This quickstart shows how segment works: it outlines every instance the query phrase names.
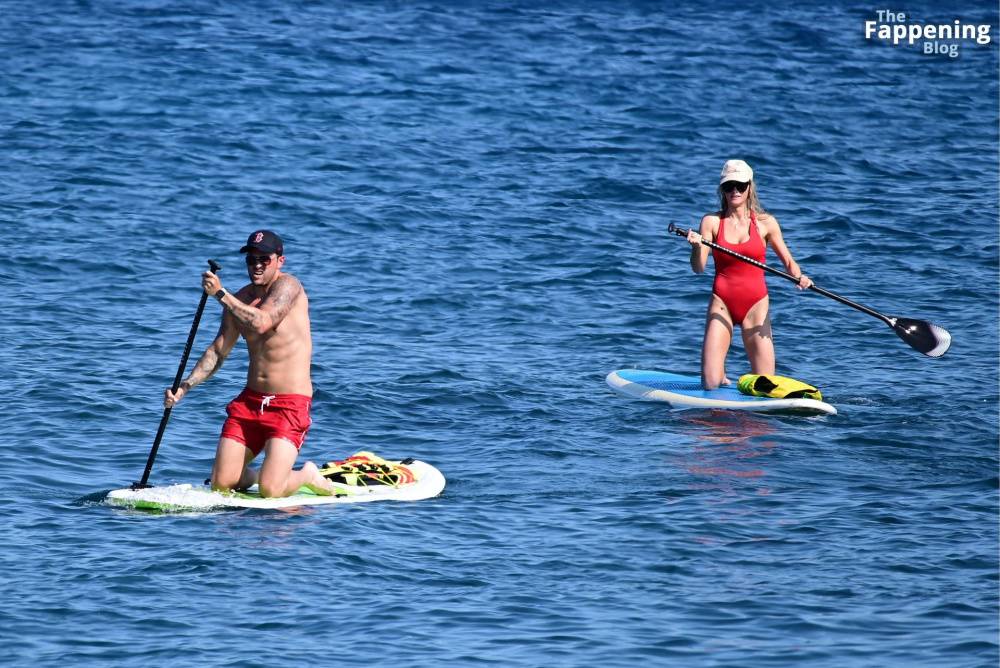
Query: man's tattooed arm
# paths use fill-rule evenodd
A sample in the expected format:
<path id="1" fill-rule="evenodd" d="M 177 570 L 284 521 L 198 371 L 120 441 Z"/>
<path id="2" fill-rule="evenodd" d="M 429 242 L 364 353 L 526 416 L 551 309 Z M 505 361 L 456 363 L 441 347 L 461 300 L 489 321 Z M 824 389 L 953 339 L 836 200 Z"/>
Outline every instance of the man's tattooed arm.
<path id="1" fill-rule="evenodd" d="M 229 314 L 224 314 L 216 339 L 210 344 L 185 380 L 181 382 L 181 387 L 185 392 L 208 379 L 220 369 L 234 346 L 238 336 L 238 332 Z"/>
<path id="2" fill-rule="evenodd" d="M 259 334 L 264 334 L 278 325 L 289 312 L 295 300 L 302 291 L 301 285 L 297 279 L 288 275 L 283 275 L 272 285 L 268 294 L 258 307 L 254 307 L 239 300 L 233 295 L 227 295 L 223 300 L 223 305 L 239 322 L 249 327 Z"/>
<path id="3" fill-rule="evenodd" d="M 186 379 L 180 384 L 185 390 L 189 390 L 211 377 L 221 367 L 224 360 L 216 351 L 213 345 L 207 349 Z"/>

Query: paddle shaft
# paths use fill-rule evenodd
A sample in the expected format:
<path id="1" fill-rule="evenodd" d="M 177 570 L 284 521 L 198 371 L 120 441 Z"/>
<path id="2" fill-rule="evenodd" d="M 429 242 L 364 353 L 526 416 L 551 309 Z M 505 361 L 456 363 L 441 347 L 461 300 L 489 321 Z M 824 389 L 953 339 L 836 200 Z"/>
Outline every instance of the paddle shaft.
<path id="1" fill-rule="evenodd" d="M 203 291 L 185 346 L 183 353 L 172 387 L 171 392 L 176 393 L 179 388 L 190 354 L 207 300 L 208 294 Z M 148 480 L 163 436 L 172 411 L 172 407 L 165 407 L 141 480 L 132 484 L 132 489 L 139 489 L 148 487 Z M 217 273 L 221 270 L 221 266 L 213 260 L 207 260 L 212 272 Z"/>
<path id="2" fill-rule="evenodd" d="M 700 243 L 736 258 L 742 261 L 798 284 L 800 279 L 786 272 L 774 268 L 703 238 Z M 878 318 L 891 327 L 895 327 L 896 319 L 885 315 L 868 307 L 819 287 L 814 284 L 809 289 L 865 313 Z M 671 223 L 667 230 L 685 238 L 690 230 L 678 227 Z"/>

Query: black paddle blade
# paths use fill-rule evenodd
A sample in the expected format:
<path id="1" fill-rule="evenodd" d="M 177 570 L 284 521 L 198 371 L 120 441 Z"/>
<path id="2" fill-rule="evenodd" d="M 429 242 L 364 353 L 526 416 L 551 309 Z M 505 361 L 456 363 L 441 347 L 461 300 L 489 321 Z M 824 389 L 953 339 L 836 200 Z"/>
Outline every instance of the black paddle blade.
<path id="1" fill-rule="evenodd" d="M 949 349 L 951 342 L 951 335 L 947 330 L 926 321 L 903 318 L 894 318 L 893 329 L 899 337 L 914 349 L 930 357 L 940 357 Z"/>

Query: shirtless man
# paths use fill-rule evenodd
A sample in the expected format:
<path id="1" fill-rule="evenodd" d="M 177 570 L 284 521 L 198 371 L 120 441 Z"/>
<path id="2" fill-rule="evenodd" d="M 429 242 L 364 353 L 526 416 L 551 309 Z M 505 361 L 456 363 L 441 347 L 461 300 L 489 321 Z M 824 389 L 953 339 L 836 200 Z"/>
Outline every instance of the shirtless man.
<path id="1" fill-rule="evenodd" d="M 257 483 L 262 497 L 281 497 L 293 494 L 303 485 L 320 494 L 332 494 L 332 484 L 321 475 L 313 462 L 307 462 L 297 471 L 292 469 L 311 422 L 309 413 L 313 391 L 310 374 L 312 348 L 307 296 L 301 284 L 294 276 L 280 272 L 285 260 L 282 239 L 269 230 L 259 230 L 251 234 L 240 252 L 246 254 L 247 271 L 251 282 L 235 293 L 226 292 L 217 275 L 207 270 L 202 276 L 203 290 L 222 304 L 224 311 L 218 334 L 176 393 L 166 390 L 164 405 L 171 408 L 194 387 L 208 379 L 220 368 L 240 336 L 246 340 L 249 352 L 249 365 L 245 390 L 227 406 L 228 418 L 223 426 L 211 477 L 212 488 L 218 490 L 245 489 Z M 249 465 L 263 450 L 265 457 L 258 474 Z"/>

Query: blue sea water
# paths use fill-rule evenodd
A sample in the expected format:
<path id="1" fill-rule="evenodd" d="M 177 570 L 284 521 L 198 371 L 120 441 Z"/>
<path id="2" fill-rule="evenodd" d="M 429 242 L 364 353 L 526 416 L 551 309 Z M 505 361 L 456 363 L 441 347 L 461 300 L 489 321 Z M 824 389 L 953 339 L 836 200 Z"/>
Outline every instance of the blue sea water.
<path id="1" fill-rule="evenodd" d="M 695 2 L 262 2 L 5 0 L 0 15 L 0 221 L 6 258 L 0 265 L 5 390 L 0 401 L 0 664 L 14 666 L 206 665 L 240 667 L 303 664 L 562 666 L 996 666 L 998 655 L 998 47 L 962 42 L 957 58 L 865 40 L 863 29 L 880 5 L 746 2 L 722 9 Z M 100 499 L 140 477 L 199 297 L 199 273 L 216 257 L 230 289 L 246 280 L 237 249 L 260 226 L 286 237 L 287 270 L 300 277 L 311 297 L 316 402 L 305 456 L 322 461 L 363 449 L 433 462 L 449 479 L 442 497 L 418 503 L 160 516 L 110 509 Z M 696 372 L 711 276 L 690 273 L 686 242 L 665 232 L 669 222 L 688 227 L 715 208 L 714 184 L 723 161 L 736 156 L 754 165 L 763 204 L 776 215 L 798 261 L 819 285 L 890 314 L 933 321 L 953 333 L 953 349 L 936 361 L 913 352 L 877 319 L 770 278 L 779 371 L 818 384 L 840 415 L 812 419 L 679 411 L 626 400 L 606 388 L 604 374 L 622 366 Z M 241 344 L 214 380 L 198 388 L 174 411 L 151 478 L 155 484 L 201 481 L 209 471 L 225 402 L 242 388 L 247 355 Z M 997 8 L 974 2 L 909 2 L 893 7 L 917 22 L 988 23 L 997 40 Z M 218 327 L 219 307 L 211 300 L 196 341 L 196 357 Z M 728 361 L 731 374 L 747 370 L 739 342 Z"/>

